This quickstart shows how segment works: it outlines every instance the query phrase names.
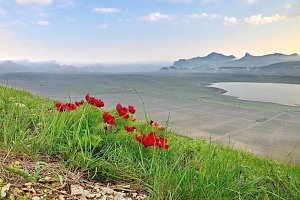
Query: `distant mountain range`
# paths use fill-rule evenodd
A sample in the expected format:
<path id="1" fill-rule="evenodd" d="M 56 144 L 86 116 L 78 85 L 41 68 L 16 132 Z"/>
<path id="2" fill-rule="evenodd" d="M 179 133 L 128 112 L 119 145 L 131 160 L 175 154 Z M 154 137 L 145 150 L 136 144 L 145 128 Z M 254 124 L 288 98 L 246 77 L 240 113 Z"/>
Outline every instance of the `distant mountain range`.
<path id="1" fill-rule="evenodd" d="M 43 72 L 52 73 L 71 73 L 71 72 L 75 73 L 79 73 L 84 71 L 87 72 L 101 72 L 101 66 L 97 65 L 92 65 L 84 67 L 78 67 L 71 65 L 60 64 L 55 61 L 36 62 L 32 62 L 27 60 L 15 61 L 9 60 L 5 60 L 7 61 L 0 61 L 0 73 L 4 73 L 25 72 L 38 72 L 45 73 Z"/>
<path id="2" fill-rule="evenodd" d="M 174 62 L 173 66 L 167 67 L 162 68 L 162 70 L 167 71 L 200 72 L 216 72 L 239 73 L 254 73 L 277 74 L 300 74 L 300 57 L 297 53 L 293 54 L 287 55 L 279 53 L 270 54 L 259 56 L 254 56 L 247 53 L 241 58 L 239 59 L 232 55 L 227 56 L 220 53 L 213 52 L 208 55 L 203 57 L 196 57 L 189 59 L 181 59 Z"/>
<path id="3" fill-rule="evenodd" d="M 136 72 L 140 72 L 155 71 L 160 69 L 164 64 L 156 64 L 152 63 L 146 64 L 108 64 L 104 65 L 95 63 L 96 64 L 83 64 L 73 65 L 61 64 L 55 61 L 34 62 L 26 60 L 6 60 L 4 61 L 0 61 L 0 74 L 7 73 L 29 72 L 44 73 L 119 73 Z"/>

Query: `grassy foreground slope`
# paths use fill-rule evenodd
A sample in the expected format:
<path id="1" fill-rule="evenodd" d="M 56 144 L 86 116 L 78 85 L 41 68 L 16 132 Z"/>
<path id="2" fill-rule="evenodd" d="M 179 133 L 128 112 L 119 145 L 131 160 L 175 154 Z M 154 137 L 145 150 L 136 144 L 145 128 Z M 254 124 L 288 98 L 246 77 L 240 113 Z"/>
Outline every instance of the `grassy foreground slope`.
<path id="1" fill-rule="evenodd" d="M 149 199 L 300 199 L 300 167 L 281 163 L 277 161 L 262 159 L 248 153 L 216 145 L 206 141 L 184 138 L 166 130 L 161 130 L 149 125 L 146 120 L 133 122 L 119 117 L 113 107 L 110 111 L 116 118 L 116 125 L 111 129 L 106 129 L 102 117 L 104 110 L 85 104 L 74 111 L 64 112 L 59 112 L 54 109 L 54 101 L 31 95 L 30 93 L 0 86 L 0 148 L 17 152 L 24 152 L 34 157 L 38 155 L 45 154 L 58 158 L 70 168 L 80 168 L 86 171 L 91 178 L 101 181 L 124 181 L 138 185 L 149 193 Z M 151 147 L 146 148 L 134 139 L 134 135 L 142 131 L 148 133 L 153 130 L 158 135 L 168 138 L 169 150 Z M 124 130 L 123 125 L 134 125 L 137 129 L 136 133 L 128 133 Z"/>

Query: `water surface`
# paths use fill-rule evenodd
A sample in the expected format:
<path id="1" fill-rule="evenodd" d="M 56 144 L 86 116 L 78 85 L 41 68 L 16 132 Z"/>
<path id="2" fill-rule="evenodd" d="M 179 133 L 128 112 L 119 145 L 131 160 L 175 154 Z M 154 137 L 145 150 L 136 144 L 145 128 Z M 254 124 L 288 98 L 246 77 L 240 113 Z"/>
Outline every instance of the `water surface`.
<path id="1" fill-rule="evenodd" d="M 214 83 L 208 87 L 213 87 L 222 89 L 227 91 L 224 94 L 224 95 L 237 97 L 238 99 L 254 101 L 267 102 L 276 103 L 284 105 L 295 106 L 300 105 L 300 85 L 296 84 L 269 83 L 261 83 L 239 82 L 221 82 L 219 83 Z"/>

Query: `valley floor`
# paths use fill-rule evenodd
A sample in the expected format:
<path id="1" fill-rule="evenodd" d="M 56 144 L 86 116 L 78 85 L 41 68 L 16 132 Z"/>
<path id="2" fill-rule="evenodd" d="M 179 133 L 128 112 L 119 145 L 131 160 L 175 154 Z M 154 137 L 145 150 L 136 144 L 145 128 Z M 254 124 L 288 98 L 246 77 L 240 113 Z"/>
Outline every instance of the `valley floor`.
<path id="1" fill-rule="evenodd" d="M 266 103 L 244 101 L 221 95 L 223 91 L 212 88 L 205 88 L 209 83 L 216 82 L 237 81 L 260 82 L 294 83 L 299 84 L 299 77 L 289 77 L 217 74 L 170 74 L 166 73 L 150 74 L 120 74 L 74 75 L 30 74 L 12 74 L 2 75 L 1 79 L 4 84 L 7 79 L 9 85 L 31 91 L 35 94 L 48 97 L 52 99 L 71 100 L 80 99 L 87 91 L 106 100 L 111 107 L 115 102 L 134 103 L 139 109 L 137 115 L 141 120 L 144 116 L 143 105 L 150 117 L 164 123 L 168 122 L 178 132 L 189 137 L 210 139 L 214 141 L 244 149 L 267 157 L 280 159 L 286 162 L 300 163 L 300 107 L 292 107 Z M 139 95 L 132 89 L 138 90 Z"/>

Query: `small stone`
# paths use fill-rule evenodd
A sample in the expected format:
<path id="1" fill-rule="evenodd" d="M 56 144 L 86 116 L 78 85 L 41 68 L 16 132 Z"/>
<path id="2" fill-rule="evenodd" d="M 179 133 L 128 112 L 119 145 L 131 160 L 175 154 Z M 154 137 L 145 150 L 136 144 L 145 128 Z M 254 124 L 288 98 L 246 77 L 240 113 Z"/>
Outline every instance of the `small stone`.
<path id="1" fill-rule="evenodd" d="M 107 195 L 108 199 L 114 199 L 114 196 L 113 195 L 109 195 L 108 197 Z"/>
<path id="2" fill-rule="evenodd" d="M 14 188 L 13 191 L 13 193 L 19 195 L 23 193 L 23 191 L 18 188 Z"/>
<path id="3" fill-rule="evenodd" d="M 59 195 L 59 200 L 65 200 L 65 199 L 63 195 Z"/>
<path id="4" fill-rule="evenodd" d="M 32 183 L 30 182 L 28 182 L 24 184 L 25 186 L 30 187 L 32 186 Z"/>
<path id="5" fill-rule="evenodd" d="M 31 198 L 33 199 L 31 200 L 41 200 L 41 198 L 37 196 L 35 196 Z"/>
<path id="6" fill-rule="evenodd" d="M 125 196 L 124 198 L 125 194 L 119 193 L 117 193 L 113 198 L 113 199 L 118 200 L 125 200 Z"/>
<path id="7" fill-rule="evenodd" d="M 137 193 L 132 193 L 132 197 L 134 198 L 137 197 Z"/>
<path id="8" fill-rule="evenodd" d="M 84 194 L 84 190 L 82 186 L 78 185 L 71 185 L 71 195 L 80 195 Z"/>
<path id="9" fill-rule="evenodd" d="M 100 196 L 102 197 L 98 199 L 100 200 L 107 200 L 107 196 L 106 195 L 102 195 L 104 196 Z"/>
<path id="10" fill-rule="evenodd" d="M 8 191 L 9 191 L 11 184 L 9 183 L 7 184 L 1 188 L 1 193 L 0 198 L 2 199 L 3 197 L 3 200 L 6 196 Z"/>
<path id="11" fill-rule="evenodd" d="M 100 190 L 102 194 L 114 194 L 114 190 L 110 188 L 106 187 L 100 187 Z"/>
<path id="12" fill-rule="evenodd" d="M 95 196 L 95 198 L 98 198 L 102 196 L 102 194 L 101 193 L 97 193 Z"/>
<path id="13" fill-rule="evenodd" d="M 85 196 L 88 198 L 95 198 L 96 196 L 96 194 L 89 194 Z"/>

